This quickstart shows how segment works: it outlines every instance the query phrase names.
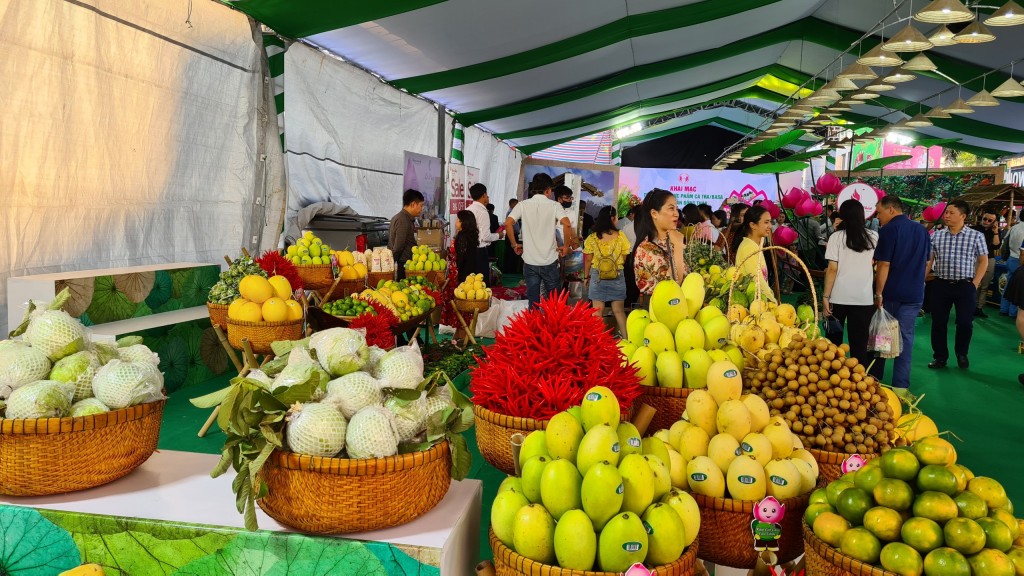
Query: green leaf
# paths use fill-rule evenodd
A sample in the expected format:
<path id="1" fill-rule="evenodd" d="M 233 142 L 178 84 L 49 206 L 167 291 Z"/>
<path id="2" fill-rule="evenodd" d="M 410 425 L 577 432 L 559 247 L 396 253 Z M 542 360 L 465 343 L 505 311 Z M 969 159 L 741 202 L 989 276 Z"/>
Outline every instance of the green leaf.
<path id="1" fill-rule="evenodd" d="M 231 423 L 237 408 L 240 390 L 237 385 L 232 385 L 220 405 L 221 407 L 219 412 L 217 421 L 219 426 L 223 431 L 228 432 L 231 430 Z"/>
<path id="2" fill-rule="evenodd" d="M 742 158 L 748 158 L 767 154 L 784 147 L 798 140 L 807 133 L 805 130 L 792 130 L 769 139 L 750 145 L 741 152 Z"/>
<path id="3" fill-rule="evenodd" d="M 108 576 L 159 575 L 171 573 L 190 562 L 213 553 L 227 545 L 235 537 L 233 533 L 210 527 L 154 522 L 124 518 L 57 511 L 41 511 L 44 515 L 57 525 L 68 531 L 82 552 L 81 563 L 98 563 Z M 54 571 L 45 574 L 58 573 Z"/>
<path id="4" fill-rule="evenodd" d="M 278 357 L 263 365 L 260 370 L 271 377 L 277 376 L 287 365 L 287 357 Z"/>
<path id="5" fill-rule="evenodd" d="M 51 522 L 35 509 L 8 505 L 0 505 L 0 574 L 14 576 L 30 576 L 59 573 L 81 565 L 80 553 L 71 535 L 67 531 Z"/>
<path id="6" fill-rule="evenodd" d="M 306 576 L 387 576 L 387 572 L 380 560 L 367 547 L 385 544 L 369 544 L 352 540 L 273 532 L 241 533 L 228 544 L 216 552 L 192 562 L 175 572 L 173 576 L 209 576 L 214 574 L 229 576 L 255 576 L 292 574 Z"/>
<path id="7" fill-rule="evenodd" d="M 308 337 L 304 339 L 293 341 L 276 341 L 271 343 L 271 347 L 274 353 L 278 358 L 285 357 L 295 348 L 309 348 L 309 339 Z"/>
<path id="8" fill-rule="evenodd" d="M 475 422 L 475 416 L 472 410 L 464 408 L 459 408 L 459 421 L 449 429 L 450 433 L 457 434 L 465 432 L 472 428 Z"/>
<path id="9" fill-rule="evenodd" d="M 452 456 L 452 460 L 451 477 L 455 480 L 461 480 L 467 477 L 470 471 L 472 464 L 472 454 L 470 453 L 466 439 L 461 435 L 449 435 L 448 439 Z"/>
<path id="10" fill-rule="evenodd" d="M 434 446 L 437 442 L 428 442 L 412 443 L 406 442 L 398 444 L 398 453 L 401 454 L 420 452 L 428 450 Z"/>
<path id="11" fill-rule="evenodd" d="M 227 472 L 231 465 L 233 458 L 233 450 L 229 448 L 225 448 L 222 453 L 221 458 L 216 466 L 211 472 L 211 477 L 216 478 Z"/>
<path id="12" fill-rule="evenodd" d="M 404 406 L 419 399 L 421 395 L 421 391 L 417 389 L 387 388 L 382 388 L 381 390 L 383 395 L 387 398 L 393 398 L 400 403 L 400 405 Z"/>
<path id="13" fill-rule="evenodd" d="M 284 386 L 276 388 L 271 394 L 280 402 L 288 406 L 298 402 L 302 403 L 307 402 L 314 396 L 317 390 L 326 387 L 327 382 L 322 382 L 318 371 L 314 370 L 310 372 L 310 378 L 304 382 L 290 386 Z"/>
<path id="14" fill-rule="evenodd" d="M 256 476 L 272 453 L 275 447 L 272 443 L 267 443 L 249 466 L 250 472 L 250 478 L 251 484 L 256 485 Z"/>
<path id="15" fill-rule="evenodd" d="M 232 387 L 228 386 L 220 390 L 195 398 L 189 400 L 191 404 L 198 408 L 207 409 L 220 405 L 228 395 Z"/>
<path id="16" fill-rule="evenodd" d="M 823 156 L 829 153 L 829 149 L 818 149 L 820 150 L 808 151 L 787 156 L 784 160 L 789 161 L 802 161 Z"/>
<path id="17" fill-rule="evenodd" d="M 853 171 L 866 171 L 883 169 L 890 164 L 907 160 L 913 157 L 910 155 L 895 155 L 886 157 L 878 158 L 865 162 L 857 166 Z"/>
<path id="18" fill-rule="evenodd" d="M 806 168 L 807 164 L 804 162 L 789 161 L 781 161 L 761 164 L 743 169 L 742 172 L 749 174 L 781 174 L 800 171 Z"/>
<path id="19" fill-rule="evenodd" d="M 448 417 L 454 410 L 450 408 L 445 410 L 441 410 L 429 415 L 427 419 L 426 430 L 426 437 L 429 443 L 444 437 L 448 430 L 447 421 Z"/>

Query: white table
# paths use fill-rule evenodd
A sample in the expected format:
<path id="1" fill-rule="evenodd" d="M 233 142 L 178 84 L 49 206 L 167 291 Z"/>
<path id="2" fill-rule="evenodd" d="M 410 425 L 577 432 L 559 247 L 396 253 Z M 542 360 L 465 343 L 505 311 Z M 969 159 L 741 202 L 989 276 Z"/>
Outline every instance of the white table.
<path id="1" fill-rule="evenodd" d="M 209 476 L 220 456 L 176 451 L 159 451 L 138 469 L 124 478 L 97 488 L 68 494 L 40 497 L 0 497 L 0 503 L 44 509 L 240 528 L 244 528 L 243 518 L 235 508 L 235 499 L 230 486 L 234 476 L 233 470 L 216 480 Z M 345 535 L 346 539 L 382 542 L 440 550 L 440 568 L 443 575 L 466 575 L 474 573 L 479 553 L 482 483 L 477 480 L 453 482 L 445 497 L 435 508 L 413 522 L 385 530 Z M 278 523 L 258 509 L 256 513 L 260 529 L 281 532 L 298 532 Z"/>

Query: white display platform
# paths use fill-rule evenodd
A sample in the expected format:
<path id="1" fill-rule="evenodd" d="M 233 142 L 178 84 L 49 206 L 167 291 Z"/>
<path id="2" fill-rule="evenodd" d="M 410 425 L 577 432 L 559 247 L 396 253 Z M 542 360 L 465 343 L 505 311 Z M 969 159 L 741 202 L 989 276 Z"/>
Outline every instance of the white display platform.
<path id="1" fill-rule="evenodd" d="M 158 451 L 138 469 L 122 479 L 93 489 L 67 494 L 42 497 L 0 497 L 0 503 L 44 509 L 240 528 L 244 528 L 243 516 L 236 510 L 231 484 L 235 475 L 232 470 L 216 480 L 208 475 L 218 462 L 220 456 L 176 451 Z M 441 575 L 470 575 L 479 559 L 482 483 L 478 480 L 452 481 L 448 494 L 434 509 L 411 523 L 389 529 L 339 536 L 346 539 L 384 542 L 392 544 L 441 549 Z M 298 532 L 278 523 L 258 509 L 256 513 L 260 529 L 281 532 Z"/>
<path id="2" fill-rule="evenodd" d="M 89 333 L 93 341 L 112 342 L 122 335 L 143 331 L 162 326 L 169 326 L 181 323 L 203 319 L 209 317 L 209 309 L 205 306 L 199 306 L 166 312 L 130 319 L 90 326 Z"/>

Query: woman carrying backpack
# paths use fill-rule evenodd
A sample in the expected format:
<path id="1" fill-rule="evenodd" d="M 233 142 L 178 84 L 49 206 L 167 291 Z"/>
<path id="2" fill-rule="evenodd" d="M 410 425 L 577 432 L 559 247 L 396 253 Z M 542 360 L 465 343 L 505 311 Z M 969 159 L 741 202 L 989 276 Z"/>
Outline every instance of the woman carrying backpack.
<path id="1" fill-rule="evenodd" d="M 584 270 L 589 271 L 583 280 L 588 290 L 588 295 L 597 314 L 601 317 L 606 304 L 610 303 L 621 337 L 626 334 L 626 317 L 624 309 L 624 301 L 626 297 L 626 285 L 623 271 L 625 258 L 630 252 L 630 242 L 623 233 L 617 229 L 617 218 L 613 208 L 609 206 L 601 209 L 592 228 L 592 232 L 586 239 L 583 246 L 584 262 Z"/>

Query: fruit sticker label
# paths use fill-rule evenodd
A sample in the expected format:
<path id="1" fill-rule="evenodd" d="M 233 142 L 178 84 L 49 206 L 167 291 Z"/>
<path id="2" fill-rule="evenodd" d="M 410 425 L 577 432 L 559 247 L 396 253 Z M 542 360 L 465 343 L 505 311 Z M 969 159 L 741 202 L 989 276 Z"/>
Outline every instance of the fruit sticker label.
<path id="1" fill-rule="evenodd" d="M 671 306 L 675 306 L 680 304 L 680 299 L 676 298 L 672 299 L 670 299 L 668 303 Z"/>
<path id="2" fill-rule="evenodd" d="M 600 393 L 596 392 L 589 392 L 586 396 L 586 400 L 591 401 L 598 401 L 602 399 L 602 397 Z"/>
<path id="3" fill-rule="evenodd" d="M 754 518 L 751 523 L 751 530 L 753 537 L 755 551 L 779 551 L 778 541 L 781 537 L 782 532 L 780 523 L 785 514 L 785 505 L 770 495 L 758 503 L 753 512 Z M 776 477 L 772 476 L 773 482 Z"/>
<path id="4" fill-rule="evenodd" d="M 649 535 L 653 535 L 654 533 L 653 527 L 647 522 L 646 521 L 642 521 L 642 523 L 644 527 L 648 534 Z"/>
<path id="5" fill-rule="evenodd" d="M 630 437 L 627 441 L 629 445 L 633 448 L 640 448 L 642 443 L 641 442 L 640 438 L 636 437 Z"/>
<path id="6" fill-rule="evenodd" d="M 732 369 L 728 369 L 723 375 L 727 378 L 733 378 L 737 376 L 738 375 L 738 371 Z M 726 339 L 720 339 L 720 341 L 724 341 Z"/>
<path id="7" fill-rule="evenodd" d="M 621 482 L 616 489 L 615 492 L 616 494 L 620 495 L 624 493 L 624 486 Z"/>
<path id="8" fill-rule="evenodd" d="M 686 361 L 684 360 L 682 363 L 684 368 L 686 369 L 690 369 L 691 368 L 690 364 Z"/>
<path id="9" fill-rule="evenodd" d="M 642 543 L 638 542 L 626 542 L 621 545 L 624 551 L 631 553 L 639 552 L 643 547 Z"/>
<path id="10" fill-rule="evenodd" d="M 695 473 L 691 475 L 692 479 L 697 482 L 702 482 L 706 480 L 707 480 L 707 475 L 706 475 L 702 473 Z"/>
<path id="11" fill-rule="evenodd" d="M 753 485 L 756 481 L 755 477 L 744 475 L 740 475 L 737 479 L 741 484 L 748 485 Z"/>
<path id="12" fill-rule="evenodd" d="M 783 478 L 779 476 L 774 475 L 770 476 L 770 481 L 775 484 L 779 486 L 787 486 L 788 482 Z"/>
<path id="13" fill-rule="evenodd" d="M 618 442 L 614 442 L 612 446 L 612 452 L 615 453 L 619 453 L 620 451 L 620 445 Z M 638 443 L 637 447 L 639 447 L 639 440 Z"/>

